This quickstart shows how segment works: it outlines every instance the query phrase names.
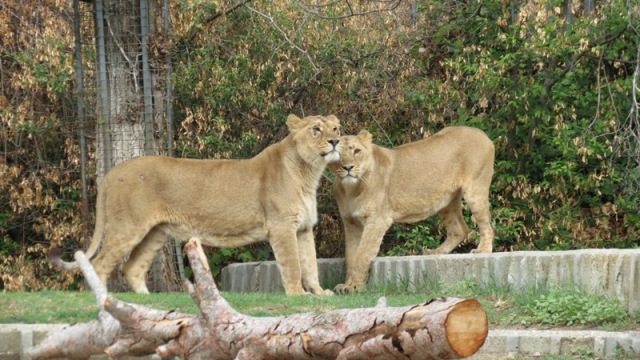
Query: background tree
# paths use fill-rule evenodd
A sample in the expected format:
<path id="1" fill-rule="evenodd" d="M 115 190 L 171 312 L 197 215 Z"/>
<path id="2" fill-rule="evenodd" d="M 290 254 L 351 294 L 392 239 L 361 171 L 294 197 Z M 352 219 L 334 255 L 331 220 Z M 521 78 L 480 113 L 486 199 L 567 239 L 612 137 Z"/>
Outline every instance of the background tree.
<path id="1" fill-rule="evenodd" d="M 168 4 L 153 0 L 97 0 L 95 4 L 97 71 L 98 88 L 97 95 L 98 112 L 96 153 L 97 167 L 97 184 L 110 168 L 125 160 L 146 155 L 159 155 L 165 148 L 161 142 L 161 136 L 171 132 L 172 126 L 167 127 L 167 112 L 165 106 L 168 88 L 161 85 L 166 82 L 167 74 L 164 60 L 168 36 L 164 30 L 162 6 Z M 177 289 L 178 285 L 174 270 L 171 248 L 167 247 L 153 265 L 153 289 L 158 290 Z M 122 283 L 122 272 L 118 271 L 118 277 Z M 150 47 L 153 38 L 154 49 Z"/>

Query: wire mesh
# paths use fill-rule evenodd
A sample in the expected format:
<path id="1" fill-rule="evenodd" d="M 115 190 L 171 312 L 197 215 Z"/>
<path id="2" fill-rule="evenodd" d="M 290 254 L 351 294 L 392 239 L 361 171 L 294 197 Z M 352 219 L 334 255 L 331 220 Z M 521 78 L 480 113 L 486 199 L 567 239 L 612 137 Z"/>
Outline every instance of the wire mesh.
<path id="1" fill-rule="evenodd" d="M 170 85 L 170 67 L 164 66 L 165 58 L 155 57 L 149 50 L 149 39 L 154 32 L 163 31 L 149 21 L 149 14 L 163 13 L 162 9 L 157 9 L 147 0 L 97 0 L 93 2 L 79 2 L 75 14 L 79 27 L 77 34 L 81 37 L 75 41 L 82 48 L 75 51 L 82 59 L 76 59 L 76 71 L 83 86 L 77 90 L 79 143 L 85 145 L 95 143 L 95 148 L 85 149 L 89 159 L 81 170 L 99 183 L 110 168 L 123 161 L 144 155 L 171 154 L 171 127 L 170 94 L 166 92 Z M 177 241 L 166 246 L 154 263 L 149 281 L 151 290 L 159 291 L 176 290 L 184 273 L 180 245 Z M 121 266 L 110 282 L 113 290 L 125 289 Z M 94 212 L 95 204 L 89 203 L 88 194 L 83 203 L 90 213 Z M 97 141 L 85 141 L 84 137 L 90 137 Z"/>

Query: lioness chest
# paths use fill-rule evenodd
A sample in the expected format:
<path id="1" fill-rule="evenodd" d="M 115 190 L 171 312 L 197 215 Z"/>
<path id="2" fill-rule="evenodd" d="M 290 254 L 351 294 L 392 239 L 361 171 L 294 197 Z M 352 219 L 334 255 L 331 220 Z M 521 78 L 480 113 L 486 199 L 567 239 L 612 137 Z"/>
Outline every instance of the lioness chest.
<path id="1" fill-rule="evenodd" d="M 308 195 L 302 198 L 298 214 L 299 221 L 298 222 L 298 230 L 307 230 L 313 228 L 317 222 L 317 202 L 316 204 L 315 194 L 311 195 Z"/>
<path id="2" fill-rule="evenodd" d="M 357 189 L 352 189 L 349 186 L 338 189 L 337 198 L 340 208 L 341 216 L 347 221 L 354 225 L 364 226 L 368 219 L 384 217 L 390 215 L 384 211 L 384 196 L 379 192 L 364 192 L 356 193 Z"/>

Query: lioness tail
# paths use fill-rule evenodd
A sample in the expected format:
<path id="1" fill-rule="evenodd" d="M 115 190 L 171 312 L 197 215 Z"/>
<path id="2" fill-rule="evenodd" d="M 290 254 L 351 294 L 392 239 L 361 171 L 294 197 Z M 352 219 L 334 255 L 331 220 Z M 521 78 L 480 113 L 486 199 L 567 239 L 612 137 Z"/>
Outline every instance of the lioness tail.
<path id="1" fill-rule="evenodd" d="M 104 234 L 106 219 L 106 186 L 103 184 L 108 180 L 105 178 L 99 187 L 96 208 L 96 221 L 94 233 L 90 245 L 85 254 L 87 258 L 91 259 L 98 249 Z M 57 268 L 64 271 L 72 270 L 80 267 L 75 261 L 69 262 L 62 260 L 62 253 L 60 249 L 54 246 L 49 253 L 49 260 L 52 265 Z"/>

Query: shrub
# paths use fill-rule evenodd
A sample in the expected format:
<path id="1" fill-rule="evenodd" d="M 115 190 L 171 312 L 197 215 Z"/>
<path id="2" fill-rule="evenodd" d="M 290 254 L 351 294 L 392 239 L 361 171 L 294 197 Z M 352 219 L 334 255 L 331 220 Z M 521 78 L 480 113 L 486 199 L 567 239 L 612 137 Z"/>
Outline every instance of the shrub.
<path id="1" fill-rule="evenodd" d="M 534 300 L 533 305 L 526 307 L 529 313 L 532 321 L 545 325 L 599 325 L 627 319 L 629 315 L 618 301 L 608 299 L 603 296 L 579 291 L 571 291 L 556 289 L 544 294 L 540 295 L 538 299 Z"/>

